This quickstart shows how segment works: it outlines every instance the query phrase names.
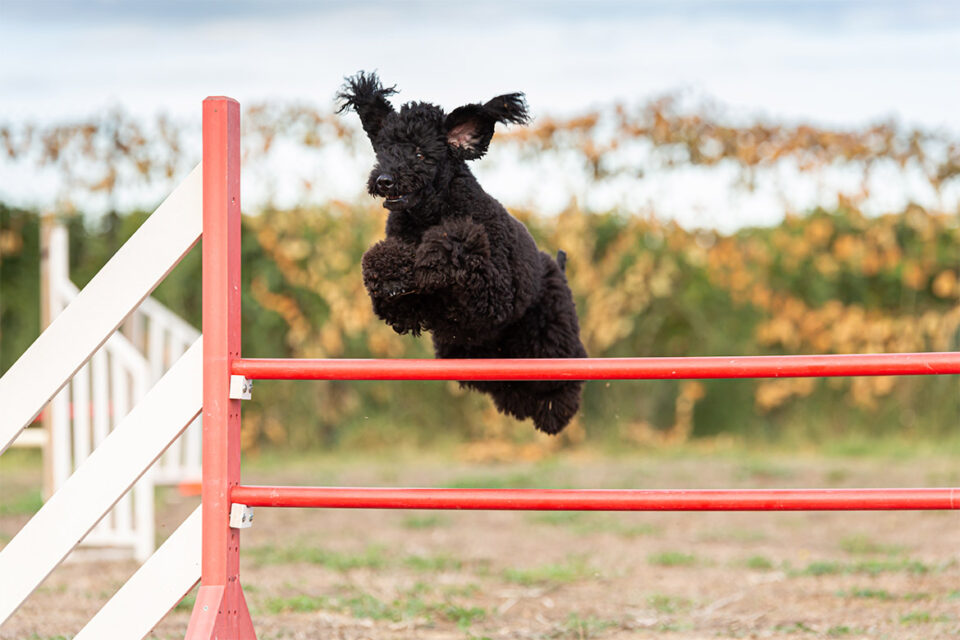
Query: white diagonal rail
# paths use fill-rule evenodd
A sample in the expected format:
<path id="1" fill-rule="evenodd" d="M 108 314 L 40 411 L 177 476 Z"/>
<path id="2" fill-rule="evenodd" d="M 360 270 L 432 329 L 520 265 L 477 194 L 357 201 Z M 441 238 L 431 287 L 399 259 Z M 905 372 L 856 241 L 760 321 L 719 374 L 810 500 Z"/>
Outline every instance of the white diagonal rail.
<path id="1" fill-rule="evenodd" d="M 202 227 L 202 168 L 198 165 L 143 224 L 73 301 L 0 379 L 0 454 L 4 451 L 41 409 L 163 279 L 200 238 Z"/>
<path id="2" fill-rule="evenodd" d="M 196 417 L 202 409 L 202 339 L 198 339 L 119 425 L 83 463 L 67 481 L 0 552 L 0 625 L 4 622 L 113 506 Z"/>

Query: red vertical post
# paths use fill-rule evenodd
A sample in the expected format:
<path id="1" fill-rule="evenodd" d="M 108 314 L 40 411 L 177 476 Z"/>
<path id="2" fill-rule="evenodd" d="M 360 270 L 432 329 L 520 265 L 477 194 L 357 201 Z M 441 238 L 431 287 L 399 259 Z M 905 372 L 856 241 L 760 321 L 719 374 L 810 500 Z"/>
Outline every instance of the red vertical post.
<path id="1" fill-rule="evenodd" d="M 255 634 L 239 581 L 239 530 L 229 527 L 230 490 L 240 482 L 240 401 L 229 399 L 231 362 L 240 357 L 240 232 L 240 113 L 238 101 L 225 97 L 209 97 L 203 101 L 203 234 L 202 238 L 203 352 L 203 446 L 202 511 L 203 527 L 201 584 L 186 636 L 188 640 L 222 638 L 255 640 Z"/>

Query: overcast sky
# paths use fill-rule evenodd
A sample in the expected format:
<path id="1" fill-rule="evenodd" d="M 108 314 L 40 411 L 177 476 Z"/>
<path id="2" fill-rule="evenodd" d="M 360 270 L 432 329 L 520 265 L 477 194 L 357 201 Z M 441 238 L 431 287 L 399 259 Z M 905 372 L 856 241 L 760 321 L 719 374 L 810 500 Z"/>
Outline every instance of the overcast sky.
<path id="1" fill-rule="evenodd" d="M 266 99 L 305 99 L 322 104 L 330 101 L 343 76 L 361 69 L 379 69 L 384 80 L 402 88 L 401 99 L 428 99 L 450 106 L 515 90 L 526 91 L 534 113 L 571 111 L 616 100 L 634 101 L 676 90 L 691 90 L 746 113 L 850 125 L 894 116 L 909 124 L 960 129 L 960 3 L 954 2 L 562 2 L 314 2 L 192 1 L 0 0 L 0 118 L 56 119 L 79 116 L 117 104 L 147 114 L 160 110 L 179 115 L 199 114 L 199 102 L 205 95 L 228 94 L 244 102 Z"/>
<path id="2" fill-rule="evenodd" d="M 827 2 L 808 0 L 793 2 L 533 2 L 407 2 L 193 1 L 0 0 L 0 121 L 62 121 L 118 106 L 147 118 L 159 112 L 199 121 L 201 99 L 208 95 L 231 95 L 246 104 L 264 100 L 300 100 L 328 107 L 344 76 L 362 69 L 378 69 L 383 80 L 402 90 L 395 102 L 415 99 L 436 102 L 448 108 L 511 91 L 525 91 L 533 115 L 572 113 L 616 101 L 636 103 L 673 91 L 720 104 L 732 117 L 805 121 L 827 126 L 857 126 L 888 119 L 960 136 L 960 2 Z M 669 200 L 698 191 L 650 175 L 646 201 L 675 216 L 695 206 L 682 199 L 669 211 Z M 0 166 L 0 198 L 34 204 L 43 192 L 27 174 L 6 171 Z M 729 202 L 719 214 L 691 221 L 730 220 L 731 209 L 742 223 L 772 219 L 770 202 L 762 202 L 756 215 L 746 213 L 752 205 Z M 365 173 L 350 167 L 347 189 L 360 189 Z M 905 192 L 892 194 L 884 208 L 917 196 Z M 510 195 L 509 179 L 496 179 L 497 194 Z M 707 197 L 712 204 L 725 187 Z"/>

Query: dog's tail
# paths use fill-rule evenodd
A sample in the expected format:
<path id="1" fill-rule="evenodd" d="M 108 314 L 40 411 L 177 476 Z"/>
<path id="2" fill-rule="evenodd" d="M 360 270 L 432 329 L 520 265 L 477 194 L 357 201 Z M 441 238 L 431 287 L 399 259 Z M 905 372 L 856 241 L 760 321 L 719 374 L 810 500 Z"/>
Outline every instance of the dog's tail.
<path id="1" fill-rule="evenodd" d="M 556 258 L 559 267 L 562 273 L 565 273 L 566 262 L 567 258 L 567 254 L 562 250 L 558 250 Z"/>

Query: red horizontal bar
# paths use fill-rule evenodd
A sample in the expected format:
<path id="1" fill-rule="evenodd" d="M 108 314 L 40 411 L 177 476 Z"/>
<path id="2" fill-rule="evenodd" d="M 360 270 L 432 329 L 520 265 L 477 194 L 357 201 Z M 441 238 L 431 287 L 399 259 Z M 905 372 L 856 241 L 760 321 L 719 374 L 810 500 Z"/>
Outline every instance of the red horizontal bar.
<path id="1" fill-rule="evenodd" d="M 240 485 L 233 488 L 230 501 L 250 506 L 281 507 L 409 509 L 520 510 L 672 511 L 769 511 L 846 510 L 939 510 L 960 508 L 960 488 L 884 489 L 797 489 L 775 490 L 569 490 L 491 489 L 381 488 L 249 486 Z"/>
<path id="2" fill-rule="evenodd" d="M 960 351 L 916 353 L 719 357 L 596 358 L 574 359 L 239 359 L 232 361 L 232 373 L 252 379 L 381 380 L 565 380 L 751 378 L 960 374 Z"/>

